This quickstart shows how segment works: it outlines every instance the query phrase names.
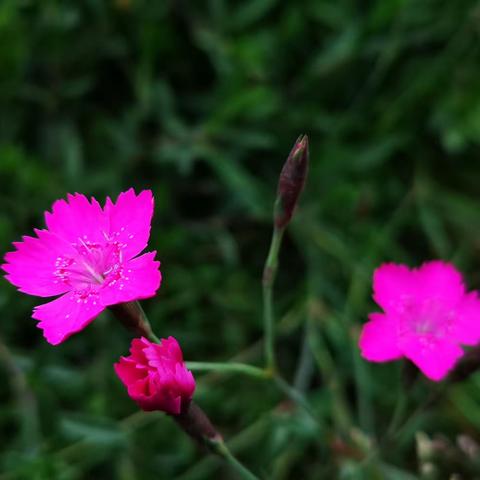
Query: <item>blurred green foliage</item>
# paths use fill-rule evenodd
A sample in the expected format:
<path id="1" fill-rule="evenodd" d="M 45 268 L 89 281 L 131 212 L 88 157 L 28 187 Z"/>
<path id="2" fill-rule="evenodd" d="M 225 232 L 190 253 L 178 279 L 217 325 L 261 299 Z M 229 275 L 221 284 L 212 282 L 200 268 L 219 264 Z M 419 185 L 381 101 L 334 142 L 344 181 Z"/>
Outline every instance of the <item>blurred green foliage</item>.
<path id="1" fill-rule="evenodd" d="M 470 287 L 480 287 L 480 162 L 480 3 L 473 0 L 296 0 L 214 0 L 191 2 L 184 0 L 1 0 L 0 5 L 0 250 L 9 251 L 12 242 L 43 223 L 42 214 L 54 200 L 74 191 L 103 198 L 130 187 L 153 189 L 157 201 L 151 245 L 161 259 L 164 282 L 159 295 L 144 305 L 159 336 L 176 335 L 188 360 L 223 361 L 232 358 L 262 364 L 261 271 L 271 232 L 271 214 L 278 173 L 296 137 L 305 131 L 311 138 L 311 169 L 301 206 L 285 240 L 276 292 L 281 369 L 308 397 L 322 421 L 318 425 L 265 382 L 238 376 L 198 375 L 197 401 L 207 410 L 242 461 L 265 478 L 366 479 L 461 478 L 480 478 L 477 450 L 480 439 L 480 376 L 438 393 L 438 386 L 418 378 L 409 388 L 408 414 L 435 398 L 400 428 L 392 445 L 384 440 L 397 398 L 407 388 L 400 381 L 400 364 L 372 365 L 361 361 L 356 345 L 360 325 L 375 307 L 370 299 L 372 269 L 384 260 L 412 263 L 439 257 L 452 260 L 466 273 Z M 128 349 L 129 336 L 106 314 L 58 348 L 46 344 L 30 315 L 32 306 L 43 301 L 17 293 L 5 280 L 0 285 L 0 473 L 0 479 L 232 479 L 232 472 L 196 448 L 167 416 L 138 413 L 112 371 L 112 363 Z"/>

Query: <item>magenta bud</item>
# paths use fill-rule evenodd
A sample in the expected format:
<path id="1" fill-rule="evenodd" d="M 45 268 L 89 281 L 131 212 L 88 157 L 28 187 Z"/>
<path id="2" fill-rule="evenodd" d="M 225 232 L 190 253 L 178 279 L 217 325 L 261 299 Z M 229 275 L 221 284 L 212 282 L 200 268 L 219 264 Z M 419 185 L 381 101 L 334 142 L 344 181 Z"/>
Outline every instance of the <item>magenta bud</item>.
<path id="1" fill-rule="evenodd" d="M 277 197 L 274 212 L 274 220 L 276 228 L 283 229 L 287 226 L 291 219 L 297 204 L 300 195 L 304 187 L 308 171 L 309 157 L 308 139 L 307 135 L 301 135 L 297 140 L 288 157 L 281 171 L 278 186 Z"/>
<path id="2" fill-rule="evenodd" d="M 143 411 L 163 411 L 172 415 L 179 415 L 190 404 L 196 385 L 192 373 L 187 369 L 183 359 L 183 353 L 177 341 L 173 336 L 163 339 L 158 343 L 152 342 L 143 337 L 131 340 L 130 355 L 122 358 L 114 365 L 115 372 L 127 389 L 129 395 Z"/>

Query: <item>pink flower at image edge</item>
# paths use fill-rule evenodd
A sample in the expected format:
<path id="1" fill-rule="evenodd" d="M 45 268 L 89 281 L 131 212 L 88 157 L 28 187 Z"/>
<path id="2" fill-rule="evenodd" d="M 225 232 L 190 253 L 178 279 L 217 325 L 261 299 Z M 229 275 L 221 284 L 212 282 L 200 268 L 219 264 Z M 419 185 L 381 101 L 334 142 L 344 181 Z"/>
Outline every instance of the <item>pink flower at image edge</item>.
<path id="1" fill-rule="evenodd" d="M 83 329 L 108 306 L 121 303 L 151 297 L 155 294 L 161 284 L 160 263 L 154 260 L 156 252 L 149 252 L 137 257 L 147 246 L 154 204 L 152 192 L 146 189 L 138 195 L 131 189 L 120 194 L 114 204 L 108 197 L 103 209 L 93 197 L 90 202 L 83 194 L 68 195 L 67 200 L 58 200 L 53 204 L 52 212 L 44 212 L 47 229 L 35 230 L 36 237 L 24 236 L 22 242 L 14 242 L 15 251 L 7 253 L 2 268 L 6 273 L 6 278 L 22 292 L 41 297 L 61 296 L 50 302 L 35 307 L 33 315 L 48 342 L 54 345 L 59 344 L 71 335 Z"/>
<path id="2" fill-rule="evenodd" d="M 138 405 L 142 409 L 146 411 L 160 410 L 170 414 L 177 415 L 181 412 L 182 408 L 190 402 L 195 389 L 195 381 L 193 375 L 185 366 L 181 349 L 175 338 L 162 339 L 160 344 L 152 343 L 144 337 L 132 340 L 129 357 L 121 357 L 119 362 L 113 366 L 118 376 L 127 388 L 128 394 Z"/>
<path id="3" fill-rule="evenodd" d="M 369 321 L 363 327 L 359 343 L 362 355 L 365 359 L 375 362 L 384 362 L 407 357 L 431 380 L 438 381 L 444 378 L 464 353 L 460 345 L 476 345 L 480 340 L 480 302 L 476 292 L 467 292 L 461 275 L 452 264 L 441 261 L 429 261 L 418 268 L 410 269 L 406 266 L 390 263 L 382 265 L 375 271 L 373 281 L 374 299 L 384 312 L 369 314 Z"/>

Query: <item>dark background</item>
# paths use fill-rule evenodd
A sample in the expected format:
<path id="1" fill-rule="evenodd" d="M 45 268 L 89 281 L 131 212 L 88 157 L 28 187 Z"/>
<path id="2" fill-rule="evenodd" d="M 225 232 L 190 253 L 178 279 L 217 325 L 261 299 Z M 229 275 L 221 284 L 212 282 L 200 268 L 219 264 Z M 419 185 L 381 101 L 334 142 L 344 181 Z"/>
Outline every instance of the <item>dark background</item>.
<path id="1" fill-rule="evenodd" d="M 480 288 L 480 160 L 480 3 L 470 0 L 335 0 L 230 0 L 190 1 L 103 0 L 67 1 L 1 0 L 0 5 L 0 251 L 11 250 L 11 242 L 43 225 L 43 213 L 56 200 L 75 190 L 102 200 L 130 187 L 153 189 L 156 205 L 150 249 L 157 249 L 165 279 L 158 296 L 143 303 L 158 336 L 176 335 L 188 360 L 225 361 L 234 358 L 262 365 L 261 272 L 271 234 L 271 215 L 278 173 L 298 134 L 309 134 L 312 166 L 301 204 L 284 242 L 277 288 L 278 350 L 282 374 L 306 394 L 323 424 L 318 425 L 267 382 L 234 375 L 197 375 L 197 401 L 207 410 L 241 460 L 266 479 L 385 479 L 447 478 L 456 471 L 463 479 L 480 478 L 476 441 L 480 441 L 480 375 L 436 393 L 437 386 L 420 378 L 408 386 L 400 382 L 400 362 L 383 365 L 368 364 L 359 358 L 357 343 L 360 326 L 375 307 L 371 298 L 371 273 L 382 262 L 391 260 L 414 265 L 435 257 L 453 261 L 465 274 L 470 288 Z M 234 475 L 214 459 L 205 457 L 166 415 L 139 413 L 112 370 L 112 363 L 128 351 L 129 335 L 107 314 L 57 348 L 46 343 L 29 314 L 42 300 L 21 294 L 5 281 L 0 283 L 0 479 L 231 479 Z M 393 444 L 382 442 L 401 391 L 408 391 L 407 423 L 401 422 Z"/>

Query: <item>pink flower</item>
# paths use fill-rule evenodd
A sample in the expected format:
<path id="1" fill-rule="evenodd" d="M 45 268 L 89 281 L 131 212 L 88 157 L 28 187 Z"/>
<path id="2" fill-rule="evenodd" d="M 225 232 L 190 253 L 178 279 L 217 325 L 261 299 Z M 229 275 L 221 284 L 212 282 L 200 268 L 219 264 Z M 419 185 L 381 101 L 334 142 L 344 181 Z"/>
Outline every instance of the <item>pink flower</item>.
<path id="1" fill-rule="evenodd" d="M 171 337 L 162 340 L 160 344 L 153 343 L 142 337 L 141 339 L 133 339 L 130 350 L 130 356 L 121 358 L 114 366 L 116 373 L 127 388 L 129 396 L 138 404 L 140 408 L 146 411 L 160 410 L 170 414 L 176 415 L 180 414 L 182 407 L 187 406 L 191 400 L 195 389 L 195 381 L 193 375 L 186 367 L 183 361 L 183 355 L 178 343 L 175 338 Z"/>
<path id="2" fill-rule="evenodd" d="M 22 242 L 14 242 L 16 250 L 5 255 L 5 264 L 1 267 L 7 273 L 6 278 L 22 292 L 42 297 L 61 296 L 51 302 L 35 307 L 33 315 L 48 342 L 54 345 L 59 344 L 71 335 L 83 329 L 108 306 L 153 296 L 160 286 L 161 278 L 158 262 L 154 260 L 156 252 L 150 252 L 136 257 L 147 245 L 153 211 L 153 199 L 151 190 L 142 191 L 138 196 L 131 189 L 120 194 L 115 204 L 108 197 L 103 209 L 93 197 L 90 202 L 83 194 L 68 195 L 68 201 L 58 200 L 53 204 L 52 213 L 45 212 L 46 230 L 35 229 L 36 237 L 24 236 Z"/>
<path id="3" fill-rule="evenodd" d="M 384 362 L 405 357 L 409 359 L 429 378 L 436 381 L 443 379 L 464 353 L 460 345 L 476 345 L 480 339 L 480 302 L 476 292 L 467 293 L 461 275 L 453 265 L 440 261 L 425 262 L 419 269 L 409 269 L 406 265 L 384 264 L 375 271 L 373 283 L 374 299 L 379 306 L 383 308 L 384 313 L 372 313 L 363 328 L 359 343 L 363 358 L 376 362 Z"/>

